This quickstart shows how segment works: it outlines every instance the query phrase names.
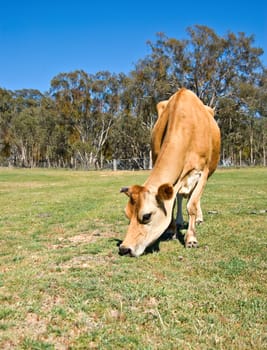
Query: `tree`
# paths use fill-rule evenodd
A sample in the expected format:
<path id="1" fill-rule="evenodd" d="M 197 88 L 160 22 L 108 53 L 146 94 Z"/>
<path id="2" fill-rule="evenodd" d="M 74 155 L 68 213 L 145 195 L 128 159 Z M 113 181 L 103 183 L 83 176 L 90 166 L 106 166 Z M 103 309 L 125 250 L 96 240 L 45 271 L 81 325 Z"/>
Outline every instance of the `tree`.
<path id="1" fill-rule="evenodd" d="M 91 96 L 90 92 L 92 81 L 88 74 L 83 71 L 77 71 L 69 73 L 61 73 L 52 79 L 50 93 L 55 102 L 57 113 L 57 131 L 60 142 L 57 152 L 61 161 L 69 166 L 76 166 L 77 161 L 83 163 L 85 167 L 89 167 L 89 162 L 91 147 L 92 149 L 90 136 L 91 122 L 90 116 L 91 100 Z"/>
<path id="2" fill-rule="evenodd" d="M 197 25 L 187 29 L 189 40 L 179 40 L 167 37 L 161 34 L 155 44 L 150 43 L 152 51 L 147 60 L 152 67 L 151 61 L 157 61 L 156 53 L 162 56 L 163 62 L 167 62 L 165 79 L 168 86 L 172 86 L 176 81 L 177 88 L 184 86 L 192 90 L 202 99 L 204 103 L 212 107 L 216 107 L 216 117 L 221 127 L 223 143 L 222 147 L 223 153 L 223 158 L 232 158 L 232 161 L 237 161 L 237 152 L 240 160 L 247 147 L 247 142 L 249 138 L 250 158 L 250 163 L 254 165 L 255 129 L 261 115 L 259 104 L 254 102 L 262 100 L 258 92 L 263 73 L 263 67 L 260 60 L 263 50 L 253 46 L 254 36 L 247 37 L 244 33 L 235 34 L 230 32 L 225 37 L 220 37 L 211 29 L 205 26 Z M 247 89 L 246 99 L 244 93 Z"/>
<path id="3" fill-rule="evenodd" d="M 12 118 L 13 114 L 12 114 L 14 107 L 13 101 L 12 94 L 11 92 L 4 89 L 0 89 L 0 156 L 1 162 L 5 164 L 5 161 L 9 158 L 11 154 L 12 142 L 12 136 L 10 128 L 12 123 Z"/>
<path id="4" fill-rule="evenodd" d="M 110 132 L 116 118 L 118 117 L 120 108 L 120 82 L 123 76 L 112 75 L 108 72 L 99 72 L 93 77 L 92 92 L 92 118 L 94 125 L 92 129 L 93 135 L 93 140 L 92 144 L 95 152 L 94 156 L 96 166 L 102 168 L 103 166 L 103 160 L 105 155 L 108 151 L 108 139 L 110 135 Z"/>

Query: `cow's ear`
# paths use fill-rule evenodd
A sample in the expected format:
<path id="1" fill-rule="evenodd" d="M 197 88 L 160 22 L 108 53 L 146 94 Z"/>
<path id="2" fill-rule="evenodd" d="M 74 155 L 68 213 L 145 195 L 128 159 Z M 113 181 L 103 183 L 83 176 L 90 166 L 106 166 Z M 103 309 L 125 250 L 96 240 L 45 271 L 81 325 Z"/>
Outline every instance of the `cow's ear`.
<path id="1" fill-rule="evenodd" d="M 162 184 L 158 189 L 158 191 L 157 196 L 162 200 L 169 200 L 173 197 L 174 191 L 173 186 L 170 184 Z"/>
<path id="2" fill-rule="evenodd" d="M 123 187 L 120 189 L 120 193 L 125 193 L 129 198 L 130 194 L 129 191 L 129 187 Z"/>

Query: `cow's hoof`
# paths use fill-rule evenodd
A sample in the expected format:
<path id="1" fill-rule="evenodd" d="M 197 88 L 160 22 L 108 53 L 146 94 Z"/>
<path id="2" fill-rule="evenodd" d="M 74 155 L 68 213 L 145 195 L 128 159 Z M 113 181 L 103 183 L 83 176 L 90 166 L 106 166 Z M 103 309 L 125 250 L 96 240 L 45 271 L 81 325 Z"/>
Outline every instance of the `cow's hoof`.
<path id="1" fill-rule="evenodd" d="M 190 241 L 186 243 L 185 247 L 188 248 L 198 248 L 198 242 L 196 241 Z"/>

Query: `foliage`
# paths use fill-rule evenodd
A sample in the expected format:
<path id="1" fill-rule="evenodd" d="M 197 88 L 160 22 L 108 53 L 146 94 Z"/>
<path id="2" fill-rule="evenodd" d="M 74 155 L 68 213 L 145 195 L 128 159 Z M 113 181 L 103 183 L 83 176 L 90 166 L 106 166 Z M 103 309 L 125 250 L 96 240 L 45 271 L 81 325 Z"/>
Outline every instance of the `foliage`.
<path id="1" fill-rule="evenodd" d="M 206 26 L 197 25 L 187 29 L 188 39 L 168 38 L 164 33 L 159 33 L 155 42 L 148 41 L 150 53 L 136 63 L 135 69 L 128 74 L 112 74 L 108 72 L 99 72 L 93 75 L 81 70 L 67 73 L 60 73 L 52 79 L 50 91 L 43 93 L 33 89 L 16 91 L 7 91 L 0 88 L 0 161 L 2 165 L 11 165 L 29 167 L 43 166 L 47 167 L 102 168 L 114 158 L 144 159 L 149 157 L 150 133 L 157 117 L 156 110 L 157 102 L 167 99 L 183 85 L 192 90 L 208 105 L 216 109 L 216 117 L 222 132 L 222 163 L 227 164 L 266 164 L 267 72 L 260 59 L 263 50 L 254 46 L 254 38 L 243 33 L 228 33 L 221 37 Z"/>
<path id="2" fill-rule="evenodd" d="M 264 233 L 266 229 L 266 168 L 248 168 L 239 170 L 218 170 L 208 182 L 202 200 L 202 207 L 205 221 L 198 229 L 200 248 L 187 251 L 178 240 L 160 241 L 158 250 L 135 259 L 119 256 L 117 244 L 125 236 L 127 221 L 122 212 L 127 200 L 118 190 L 122 186 L 137 183 L 142 184 L 149 172 L 90 172 L 43 169 L 0 169 L 1 213 L 0 237 L 1 243 L 0 268 L 0 349 L 7 349 L 204 349 L 263 349 L 267 348 L 266 327 L 266 243 Z"/>

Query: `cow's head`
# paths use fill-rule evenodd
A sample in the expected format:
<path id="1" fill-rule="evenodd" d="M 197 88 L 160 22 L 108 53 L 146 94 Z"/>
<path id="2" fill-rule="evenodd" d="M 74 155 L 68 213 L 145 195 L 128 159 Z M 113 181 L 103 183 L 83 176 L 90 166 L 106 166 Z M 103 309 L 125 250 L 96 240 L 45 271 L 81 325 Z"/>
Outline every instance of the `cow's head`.
<path id="1" fill-rule="evenodd" d="M 125 193 L 129 198 L 125 211 L 126 215 L 130 221 L 126 236 L 119 248 L 120 255 L 124 255 L 128 254 L 135 257 L 140 256 L 148 246 L 157 240 L 169 225 L 172 217 L 172 210 L 175 198 L 175 195 L 173 186 L 169 184 L 163 184 L 155 191 L 150 190 L 144 186 L 134 185 L 134 186 L 122 188 L 121 192 Z"/>

